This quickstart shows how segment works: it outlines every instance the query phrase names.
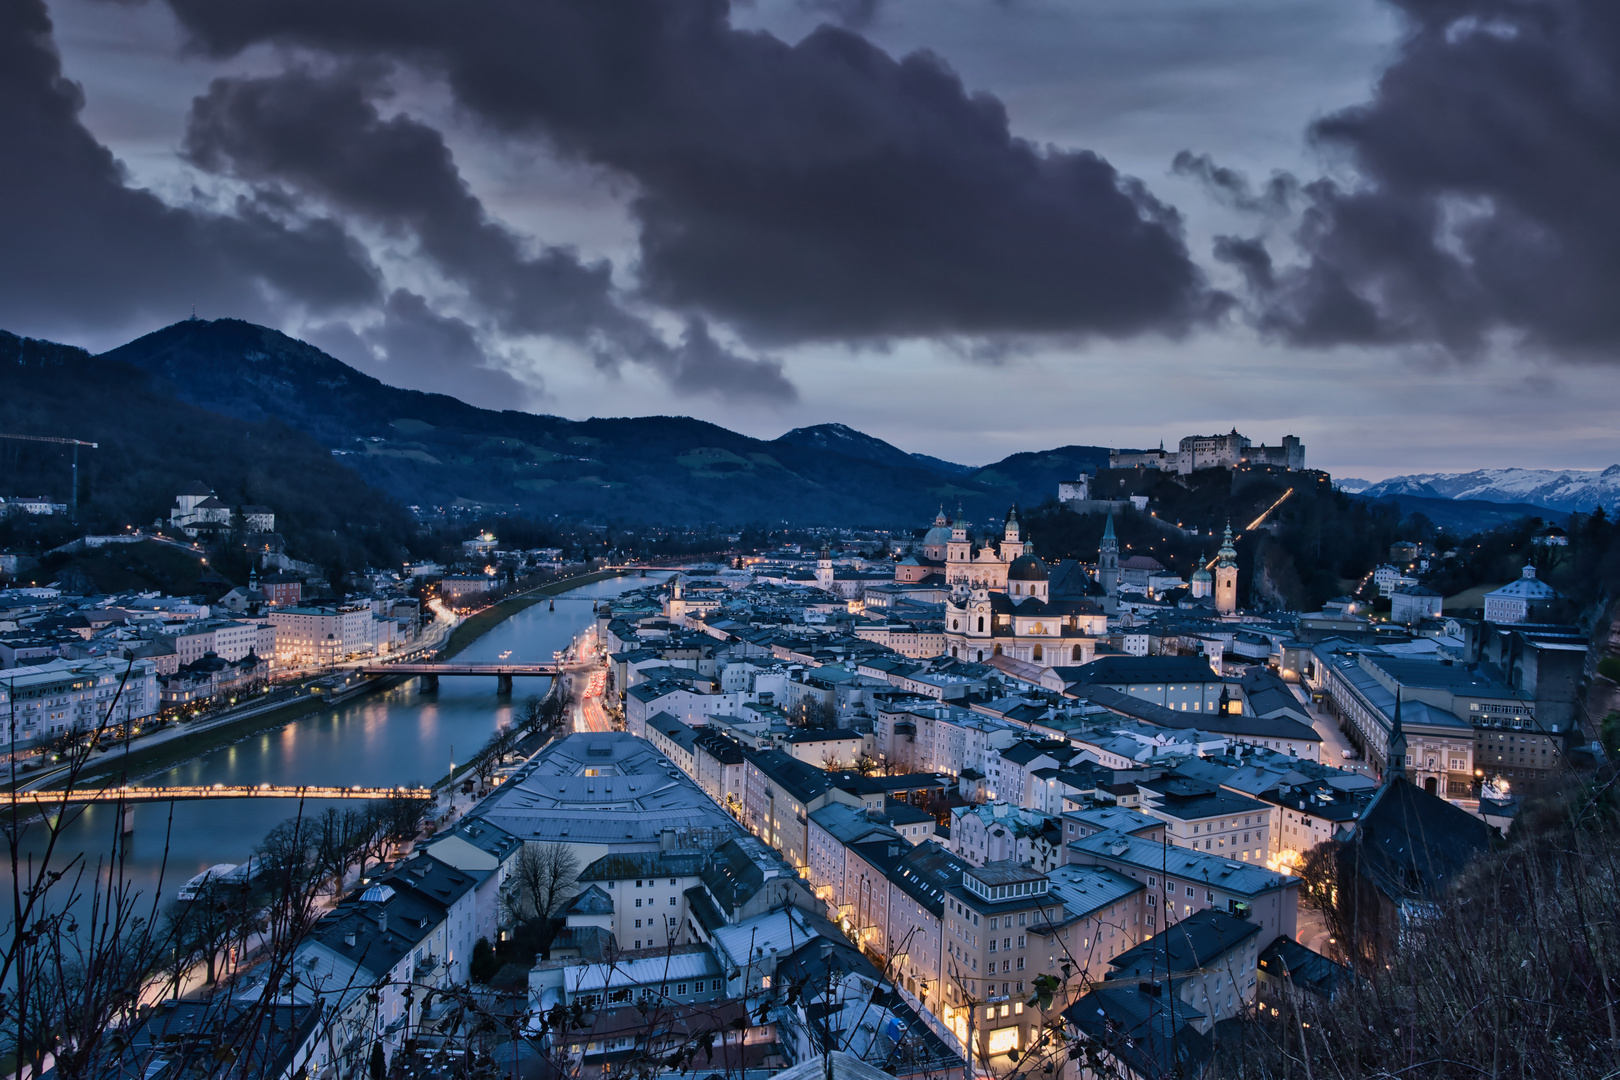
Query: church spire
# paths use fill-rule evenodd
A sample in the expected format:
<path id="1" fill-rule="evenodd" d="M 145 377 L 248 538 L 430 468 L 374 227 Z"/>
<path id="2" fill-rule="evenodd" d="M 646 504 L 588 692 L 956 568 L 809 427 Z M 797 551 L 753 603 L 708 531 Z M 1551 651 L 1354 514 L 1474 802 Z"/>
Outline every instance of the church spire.
<path id="1" fill-rule="evenodd" d="M 1107 516 L 1105 530 L 1102 539 L 1105 541 L 1118 541 L 1114 529 L 1114 518 L 1111 511 Z"/>
<path id="2" fill-rule="evenodd" d="M 1406 778 L 1405 770 L 1407 754 L 1407 743 L 1402 724 L 1402 700 L 1400 688 L 1397 688 L 1397 699 L 1393 720 L 1389 734 L 1387 759 L 1384 780 L 1387 785 L 1396 777 Z"/>
<path id="3" fill-rule="evenodd" d="M 1235 564 L 1237 553 L 1235 548 L 1229 519 L 1225 529 L 1222 545 L 1217 552 L 1219 564 L 1228 565 Z"/>

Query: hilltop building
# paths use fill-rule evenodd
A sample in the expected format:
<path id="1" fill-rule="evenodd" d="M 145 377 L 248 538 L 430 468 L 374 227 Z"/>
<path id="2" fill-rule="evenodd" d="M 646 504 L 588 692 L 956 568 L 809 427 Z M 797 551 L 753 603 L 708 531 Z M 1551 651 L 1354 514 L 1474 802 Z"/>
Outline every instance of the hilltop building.
<path id="1" fill-rule="evenodd" d="M 217 498 L 213 490 L 200 482 L 193 482 L 177 494 L 175 504 L 170 510 L 169 521 L 171 526 L 180 530 L 189 536 L 195 536 L 206 527 L 230 527 L 232 515 L 230 507 Z"/>
<path id="2" fill-rule="evenodd" d="M 1194 435 L 1181 438 L 1177 451 L 1167 451 L 1161 442 L 1159 449 L 1145 451 L 1111 450 L 1108 467 L 1115 469 L 1148 468 L 1185 475 L 1199 470 L 1217 468 L 1234 469 L 1248 465 L 1261 465 L 1297 471 L 1304 468 L 1305 447 L 1297 436 L 1286 435 L 1279 446 L 1254 445 L 1234 429 L 1226 435 Z"/>
<path id="3" fill-rule="evenodd" d="M 1489 622 L 1503 624 L 1516 624 L 1550 621 L 1551 609 L 1560 596 L 1553 588 L 1537 578 L 1534 564 L 1525 564 L 1520 579 L 1486 594 L 1484 598 L 1485 618 Z"/>

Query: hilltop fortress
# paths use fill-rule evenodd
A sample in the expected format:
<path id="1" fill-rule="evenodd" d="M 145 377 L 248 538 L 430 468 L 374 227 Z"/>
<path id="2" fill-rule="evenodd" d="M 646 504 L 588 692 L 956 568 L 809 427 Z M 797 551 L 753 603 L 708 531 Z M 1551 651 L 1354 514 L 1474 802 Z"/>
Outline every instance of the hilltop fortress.
<path id="1" fill-rule="evenodd" d="M 1246 465 L 1261 465 L 1296 470 L 1304 469 L 1305 448 L 1298 436 L 1284 435 L 1280 446 L 1255 445 L 1234 429 L 1226 435 L 1193 435 L 1182 438 L 1176 451 L 1167 451 L 1162 443 L 1157 450 L 1137 451 L 1110 450 L 1109 469 L 1150 468 L 1185 476 L 1197 470 L 1219 468 L 1234 469 Z"/>

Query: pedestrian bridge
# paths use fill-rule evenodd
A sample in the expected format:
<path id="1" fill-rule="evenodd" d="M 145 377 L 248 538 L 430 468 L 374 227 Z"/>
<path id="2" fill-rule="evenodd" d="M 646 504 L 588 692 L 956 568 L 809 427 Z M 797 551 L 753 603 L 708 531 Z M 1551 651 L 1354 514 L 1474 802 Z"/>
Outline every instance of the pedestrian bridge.
<path id="1" fill-rule="evenodd" d="M 207 786 L 138 787 L 131 786 L 14 792 L 0 798 L 10 799 L 15 805 L 52 806 L 64 803 L 120 802 L 124 803 L 181 800 L 258 798 L 339 799 L 375 800 L 400 796 L 425 799 L 435 797 L 432 789 L 403 787 L 285 786 L 270 785 L 238 786 L 216 784 Z"/>

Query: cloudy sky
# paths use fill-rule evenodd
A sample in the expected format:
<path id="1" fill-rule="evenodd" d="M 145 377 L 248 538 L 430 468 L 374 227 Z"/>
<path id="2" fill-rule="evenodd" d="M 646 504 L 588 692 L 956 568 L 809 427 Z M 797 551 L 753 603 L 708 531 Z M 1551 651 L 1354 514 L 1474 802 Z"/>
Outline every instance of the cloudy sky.
<path id="1" fill-rule="evenodd" d="M 190 314 L 243 317 L 281 328 L 395 384 L 450 392 L 479 404 L 577 416 L 688 413 L 767 438 L 798 425 L 839 420 L 912 449 L 967 463 L 1067 443 L 1136 446 L 1234 426 L 1259 441 L 1300 434 L 1312 463 L 1348 477 L 1489 467 L 1599 468 L 1620 460 L 1620 201 L 1620 6 L 1606 0 L 611 0 L 8 0 L 0 6 L 0 328 L 103 349 Z"/>

